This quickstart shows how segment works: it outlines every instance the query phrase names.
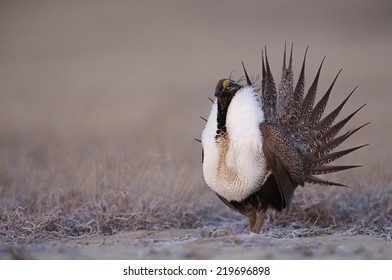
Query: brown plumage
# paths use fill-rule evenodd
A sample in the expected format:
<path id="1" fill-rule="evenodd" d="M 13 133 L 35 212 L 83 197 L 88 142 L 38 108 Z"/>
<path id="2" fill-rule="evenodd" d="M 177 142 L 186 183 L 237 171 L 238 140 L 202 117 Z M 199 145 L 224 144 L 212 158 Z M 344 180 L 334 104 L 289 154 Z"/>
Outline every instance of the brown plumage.
<path id="1" fill-rule="evenodd" d="M 259 128 L 262 138 L 262 151 L 267 167 L 268 173 L 260 184 L 257 190 L 246 198 L 239 201 L 226 199 L 217 192 L 217 194 L 223 202 L 231 208 L 247 216 L 249 220 L 249 230 L 253 232 L 259 232 L 263 222 L 265 212 L 270 208 L 280 211 L 289 206 L 296 188 L 307 183 L 334 186 L 344 186 L 346 185 L 322 179 L 316 175 L 336 172 L 358 167 L 358 165 L 327 165 L 330 163 L 366 145 L 359 146 L 335 152 L 335 149 L 352 135 L 368 123 L 338 136 L 337 135 L 346 124 L 363 106 L 339 122 L 333 123 L 356 88 L 349 94 L 337 108 L 323 118 L 324 111 L 336 80 L 341 72 L 339 71 L 327 91 L 315 105 L 317 87 L 324 59 L 323 59 L 314 79 L 305 96 L 305 65 L 307 48 L 305 54 L 297 84 L 294 87 L 292 64 L 292 46 L 287 67 L 286 64 L 286 47 L 284 52 L 282 76 L 277 90 L 270 68 L 266 49 L 263 53 L 262 58 L 261 107 L 264 113 L 265 120 L 259 124 Z M 247 86 L 253 85 L 243 65 Z M 229 140 L 231 135 L 226 135 Z"/>

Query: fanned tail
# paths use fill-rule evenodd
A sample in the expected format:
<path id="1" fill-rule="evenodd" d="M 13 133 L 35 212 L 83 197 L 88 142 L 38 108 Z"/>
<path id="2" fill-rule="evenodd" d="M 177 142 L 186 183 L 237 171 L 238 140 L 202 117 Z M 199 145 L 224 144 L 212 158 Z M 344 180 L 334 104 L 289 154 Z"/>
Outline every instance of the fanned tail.
<path id="1" fill-rule="evenodd" d="M 357 85 L 341 104 L 334 110 L 328 115 L 321 120 L 318 124 L 316 128 L 317 130 L 323 132 L 321 133 L 325 133 L 325 131 L 331 127 L 332 123 L 333 123 L 343 107 L 354 92 L 358 87 Z"/>
<path id="2" fill-rule="evenodd" d="M 276 87 L 274 81 L 273 76 L 270 69 L 267 53 L 266 46 L 265 51 L 262 61 L 262 69 L 263 67 L 262 76 L 262 92 L 261 96 L 262 106 L 267 122 L 275 122 L 277 117 L 276 114 L 276 104 L 277 96 Z M 264 57 L 265 59 L 265 65 L 264 62 Z"/>
<path id="3" fill-rule="evenodd" d="M 326 144 L 318 150 L 318 154 L 320 157 L 325 155 L 327 154 L 336 148 L 341 144 L 348 138 L 356 132 L 365 126 L 371 123 L 369 122 L 368 122 L 353 130 L 351 130 L 338 137 L 335 138 Z"/>
<path id="4" fill-rule="evenodd" d="M 306 182 L 324 185 L 329 185 L 342 186 L 342 184 L 326 181 L 318 178 L 312 175 L 317 175 L 337 172 L 361 166 L 355 165 L 338 165 L 334 166 L 328 164 L 335 161 L 340 158 L 368 145 L 369 144 L 362 145 L 355 147 L 335 152 L 331 152 L 335 149 L 356 132 L 365 126 L 369 124 L 369 122 L 362 125 L 341 135 L 336 137 L 339 132 L 347 123 L 364 105 L 363 105 L 343 120 L 332 126 L 333 121 L 328 121 L 330 128 L 327 130 L 318 130 L 314 128 L 323 128 L 326 124 L 325 117 L 321 122 L 311 124 L 311 126 L 314 130 L 312 134 L 314 138 L 309 138 L 308 141 L 316 141 L 316 137 L 322 139 L 321 143 L 316 148 L 314 153 L 309 157 L 307 162 L 305 165 L 306 173 L 305 180 Z M 334 119 L 339 113 L 341 109 L 351 95 L 351 93 L 331 114 L 326 117 L 327 118 L 332 115 Z M 317 104 L 313 111 L 314 113 L 317 108 Z M 329 92 L 333 85 L 333 83 L 327 93 Z M 317 119 L 320 116 L 314 117 Z M 322 102 L 323 98 L 319 101 Z M 334 84 L 337 78 L 333 82 Z"/>
<path id="5" fill-rule="evenodd" d="M 296 85 L 293 95 L 293 102 L 292 113 L 289 120 L 291 125 L 298 123 L 300 116 L 301 112 L 301 108 L 303 100 L 305 84 L 305 69 L 306 57 L 308 49 L 308 46 L 305 51 L 305 52 L 301 69 L 297 84 Z"/>
<path id="6" fill-rule="evenodd" d="M 288 122 L 289 118 L 288 117 L 292 115 L 293 111 L 294 96 L 293 83 L 292 57 L 293 44 L 291 45 L 291 49 L 290 53 L 289 64 L 286 69 L 286 44 L 285 44 L 283 61 L 281 81 L 279 87 L 277 94 L 277 100 L 276 107 L 277 119 L 284 122 Z"/>
<path id="7" fill-rule="evenodd" d="M 324 95 L 312 110 L 310 120 L 310 124 L 312 128 L 316 127 L 321 117 L 324 112 L 326 106 L 328 102 L 330 94 L 335 83 L 338 77 L 342 70 L 340 70 L 334 79 L 332 83 L 327 91 Z"/>
<path id="8" fill-rule="evenodd" d="M 329 128 L 327 132 L 323 135 L 323 141 L 326 142 L 327 142 L 334 138 L 347 123 L 353 116 L 363 108 L 366 104 L 363 105 L 351 114 L 344 119 L 334 125 Z"/>
<path id="9" fill-rule="evenodd" d="M 362 166 L 356 165 L 342 165 L 340 166 L 321 166 L 315 167 L 308 169 L 307 173 L 310 175 L 310 174 L 315 175 L 323 174 L 332 173 L 345 170 L 355 168 L 360 167 Z"/>
<path id="10" fill-rule="evenodd" d="M 302 108 L 301 107 L 300 124 L 303 125 L 308 125 L 308 124 L 310 120 L 311 113 L 314 103 L 317 91 L 317 89 L 319 78 L 321 72 L 322 66 L 325 60 L 325 56 L 320 65 L 317 73 L 314 79 L 312 84 L 309 89 L 308 92 L 303 101 Z"/>
<path id="11" fill-rule="evenodd" d="M 356 146 L 358 147 L 351 148 L 336 152 L 327 154 L 319 158 L 317 158 L 311 161 L 309 165 L 310 166 L 322 166 L 332 162 L 354 151 L 363 147 L 367 146 L 369 144 L 364 144 L 366 145 Z"/>
<path id="12" fill-rule="evenodd" d="M 320 185 L 331 186 L 337 186 L 346 187 L 348 186 L 340 183 L 338 183 L 321 179 L 315 176 L 314 176 L 309 175 L 305 177 L 307 183 L 311 183 Z"/>
<path id="13" fill-rule="evenodd" d="M 275 85 L 271 72 L 266 51 L 262 55 L 262 106 L 268 122 L 285 128 L 288 132 L 288 136 L 292 138 L 303 162 L 305 169 L 305 182 L 326 185 L 345 186 L 342 184 L 320 179 L 314 175 L 318 175 L 342 171 L 358 167 L 358 165 L 327 165 L 330 163 L 367 145 L 363 145 L 335 152 L 332 152 L 352 135 L 369 123 L 362 125 L 339 136 L 337 136 L 348 122 L 355 115 L 362 109 L 364 105 L 359 108 L 339 122 L 334 123 L 343 108 L 357 87 L 355 87 L 347 97 L 331 112 L 322 118 L 330 96 L 334 86 L 342 70 L 337 73 L 331 84 L 325 93 L 315 106 L 316 94 L 321 71 L 325 58 L 322 59 L 316 75 L 305 96 L 304 97 L 305 81 L 305 65 L 308 47 L 306 48 L 300 73 L 297 84 L 293 86 L 292 54 L 293 46 L 291 48 L 288 66 L 286 68 L 286 44 L 283 56 L 283 63 L 281 79 L 278 91 L 276 91 Z"/>

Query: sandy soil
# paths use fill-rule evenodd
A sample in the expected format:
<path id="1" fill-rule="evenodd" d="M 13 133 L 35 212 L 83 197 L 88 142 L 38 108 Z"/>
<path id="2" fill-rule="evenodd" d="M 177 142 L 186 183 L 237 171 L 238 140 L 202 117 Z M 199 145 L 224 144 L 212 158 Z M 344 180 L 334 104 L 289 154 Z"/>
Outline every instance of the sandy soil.
<path id="1" fill-rule="evenodd" d="M 327 235 L 314 237 L 284 238 L 273 238 L 261 235 L 251 234 L 234 234 L 229 230 L 198 230 L 189 230 L 140 231 L 124 233 L 112 236 L 83 238 L 70 241 L 49 241 L 34 245 L 7 246 L 2 248 L 0 252 L 0 259 L 112 259 L 392 259 L 392 241 L 384 239 L 361 235 L 346 236 L 342 235 Z"/>

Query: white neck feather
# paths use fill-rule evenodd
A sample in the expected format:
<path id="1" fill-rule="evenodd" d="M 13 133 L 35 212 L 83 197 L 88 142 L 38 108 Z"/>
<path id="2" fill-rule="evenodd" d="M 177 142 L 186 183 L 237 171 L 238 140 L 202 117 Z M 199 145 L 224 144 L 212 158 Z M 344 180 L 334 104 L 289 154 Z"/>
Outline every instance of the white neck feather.
<path id="1" fill-rule="evenodd" d="M 240 201 L 245 199 L 259 188 L 262 181 L 267 173 L 265 161 L 262 149 L 262 136 L 259 129 L 259 124 L 264 121 L 264 115 L 255 91 L 252 87 L 244 87 L 237 92 L 231 101 L 227 112 L 226 123 L 227 135 L 215 139 L 217 127 L 217 101 L 214 102 L 205 128 L 202 133 L 202 144 L 204 152 L 203 172 L 207 185 L 214 191 L 228 200 Z"/>

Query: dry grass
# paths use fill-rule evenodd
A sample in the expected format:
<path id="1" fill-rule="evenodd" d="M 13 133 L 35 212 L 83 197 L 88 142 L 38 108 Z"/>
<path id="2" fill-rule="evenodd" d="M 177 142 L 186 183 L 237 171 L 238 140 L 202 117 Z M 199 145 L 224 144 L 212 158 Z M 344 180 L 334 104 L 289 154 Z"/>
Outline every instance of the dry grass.
<path id="1" fill-rule="evenodd" d="M 2 240 L 9 242 L 31 242 L 44 240 L 50 238 L 68 238 L 89 235 L 113 234 L 122 230 L 156 229 L 172 227 L 181 228 L 200 226 L 202 221 L 195 214 L 204 210 L 195 210 L 196 205 L 187 205 L 180 200 L 190 195 L 190 187 L 185 194 L 180 188 L 188 181 L 187 186 L 195 185 L 195 178 L 185 178 L 181 166 L 174 167 L 173 163 L 154 155 L 141 158 L 125 152 L 104 152 L 100 149 L 69 151 L 67 155 L 60 147 L 49 151 L 41 147 L 42 150 L 33 150 L 25 151 L 21 154 L 5 155 L 2 160 L 9 163 L 4 167 L 1 179 L 2 191 L 0 232 Z"/>
<path id="2" fill-rule="evenodd" d="M 138 147 L 137 151 L 129 145 L 97 145 L 74 147 L 57 145 L 51 142 L 41 146 L 32 146 L 22 142 L 17 148 L 14 141 L 2 152 L 0 161 L 4 163 L 0 179 L 1 186 L 0 237 L 3 242 L 12 243 L 33 243 L 51 239 L 66 239 L 90 236 L 111 235 L 122 231 L 196 228 L 222 228 L 229 227 L 238 232 L 245 231 L 246 219 L 240 215 L 232 213 L 208 190 L 201 178 L 200 153 L 193 154 L 191 159 L 187 153 L 168 155 L 153 146 Z M 298 190 L 293 205 L 286 214 L 270 211 L 263 229 L 263 234 L 274 237 L 287 237 L 314 236 L 322 234 L 366 234 L 390 239 L 392 235 L 392 203 L 391 184 L 385 180 L 378 182 L 369 174 L 383 171 L 366 165 L 362 170 L 356 170 L 349 173 L 349 178 L 341 176 L 338 179 L 352 184 L 351 188 L 332 188 L 309 186 Z M 148 151 L 141 154 L 139 149 Z"/>

